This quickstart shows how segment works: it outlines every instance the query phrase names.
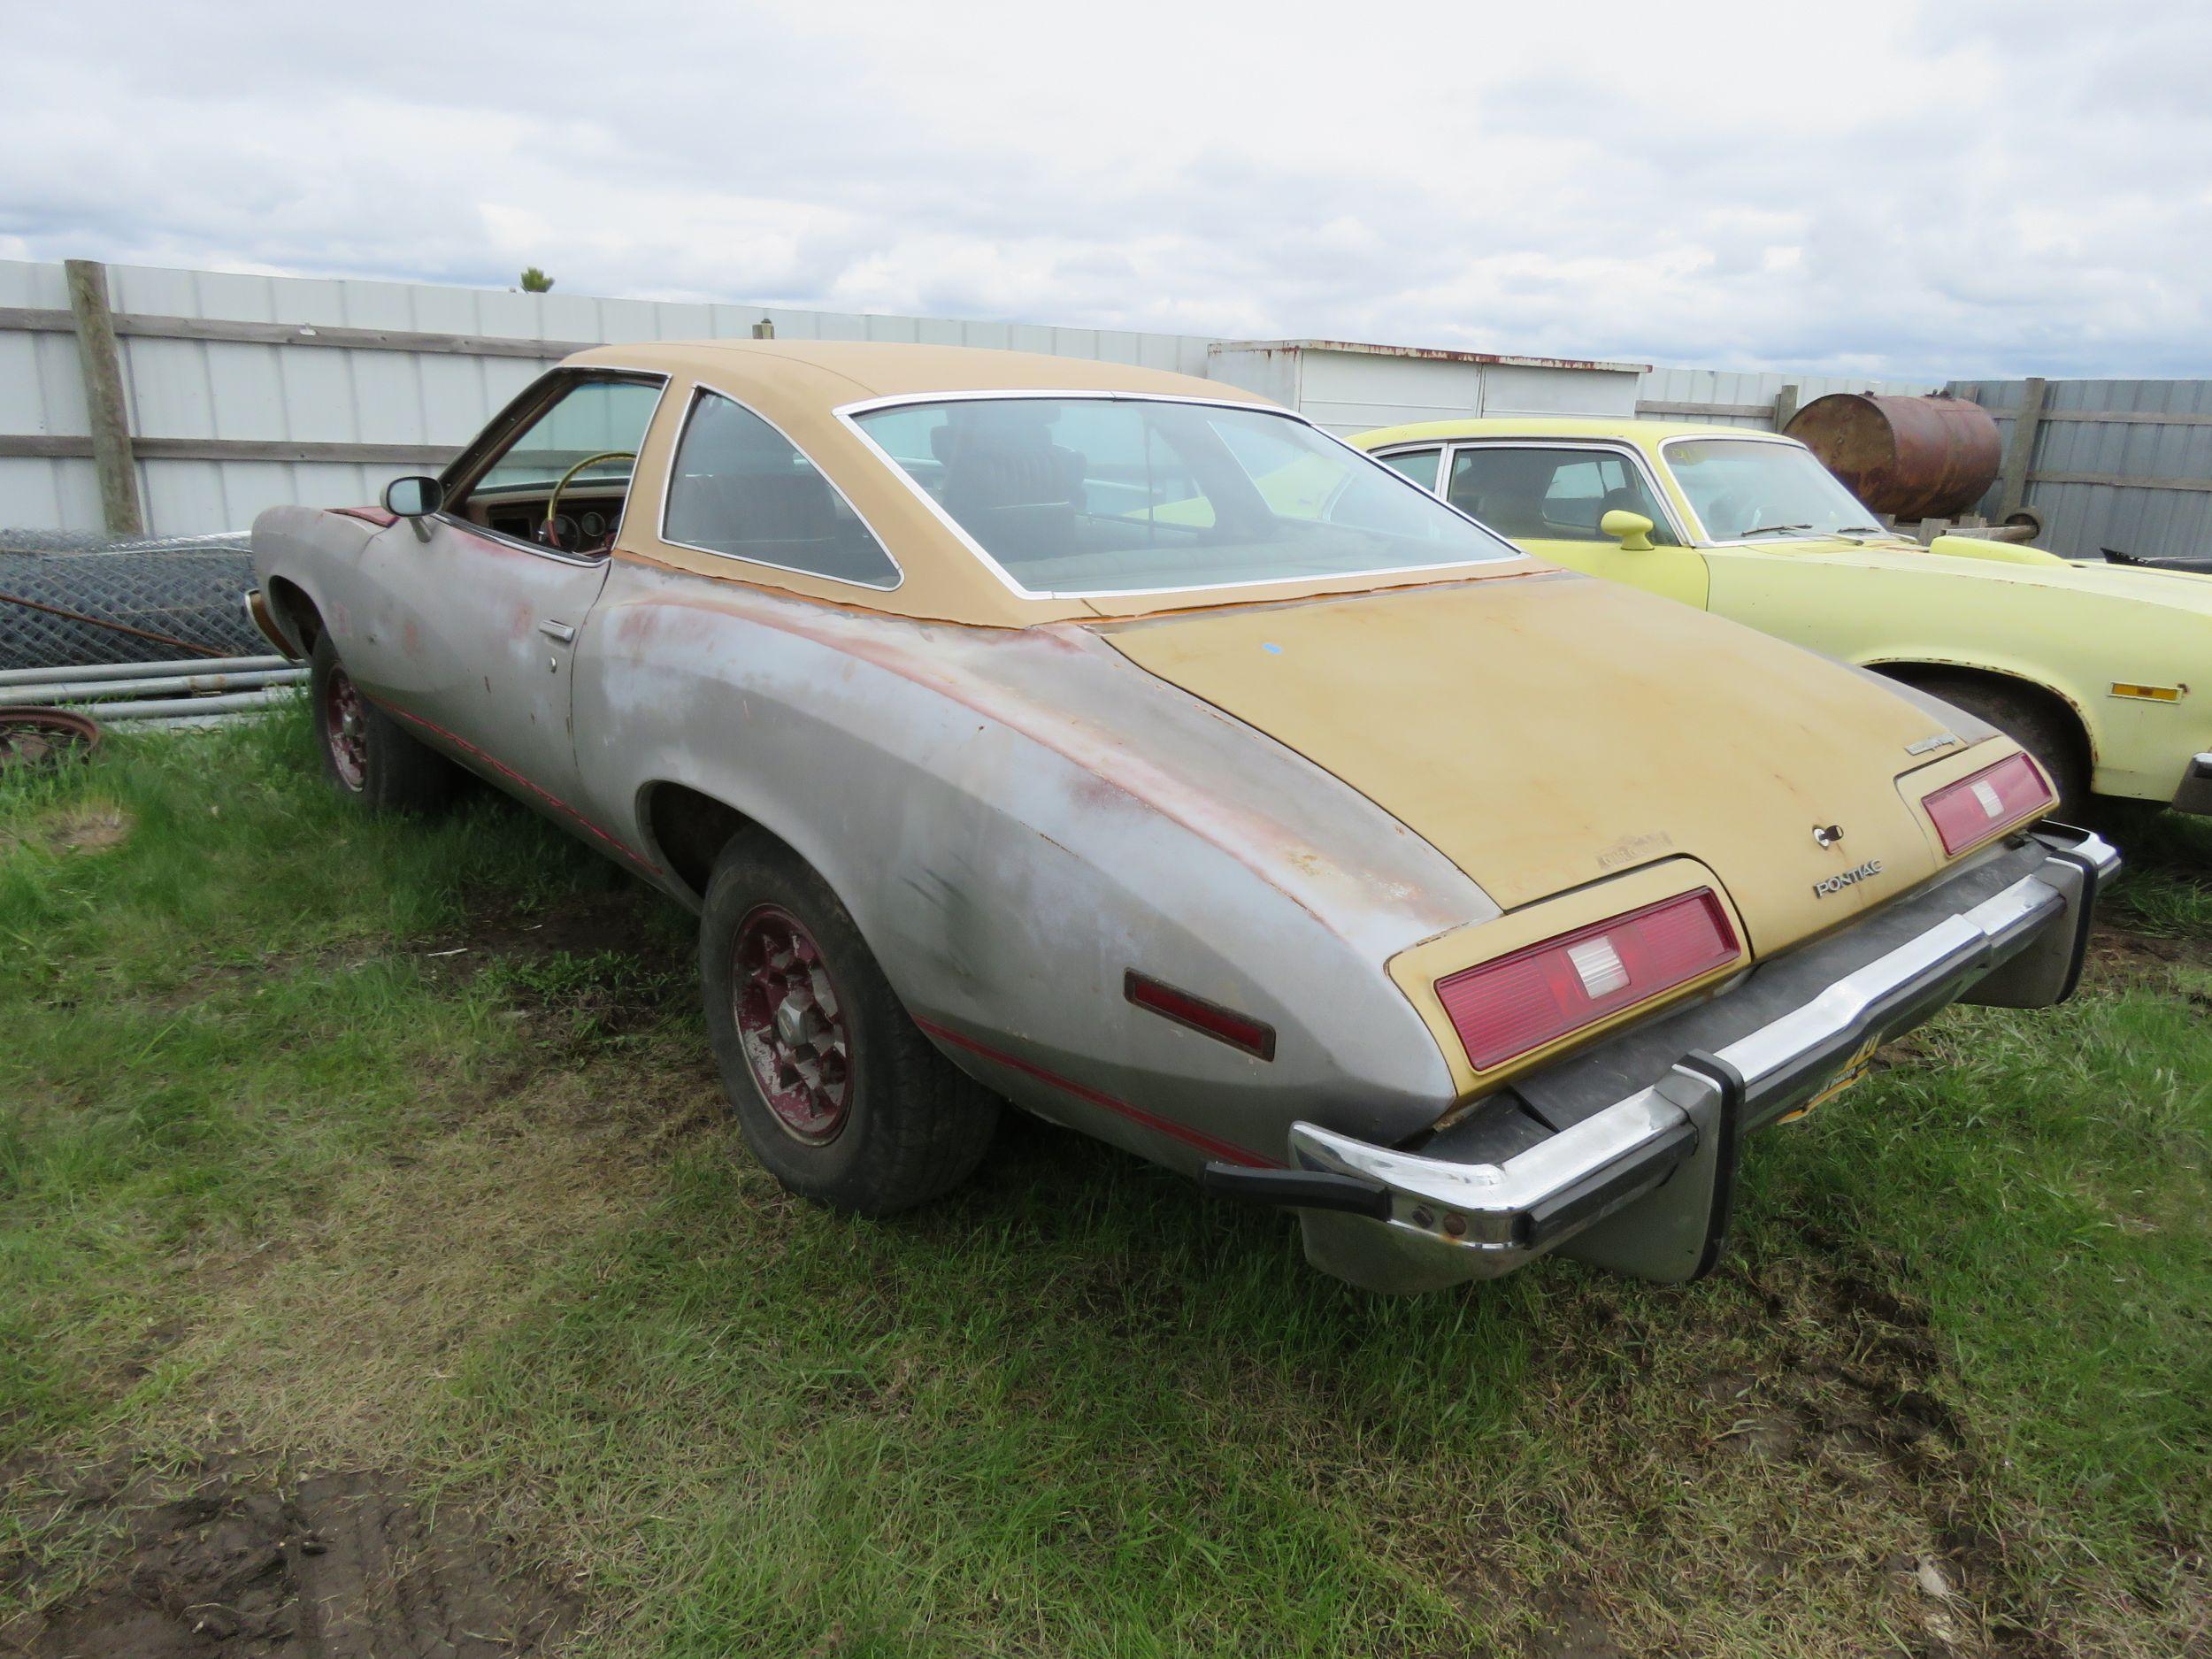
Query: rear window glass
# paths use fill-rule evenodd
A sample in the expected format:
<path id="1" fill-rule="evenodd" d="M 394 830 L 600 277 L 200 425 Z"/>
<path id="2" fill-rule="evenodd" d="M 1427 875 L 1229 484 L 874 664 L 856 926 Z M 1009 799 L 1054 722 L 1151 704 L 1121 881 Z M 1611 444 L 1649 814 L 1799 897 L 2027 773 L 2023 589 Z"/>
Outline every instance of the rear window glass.
<path id="1" fill-rule="evenodd" d="M 1390 572 L 1517 557 L 1520 554 L 1402 476 L 1294 418 L 1263 409 L 1140 398 L 995 397 L 900 405 L 856 416 L 864 434 L 923 489 L 1022 591 L 1036 596 L 1085 596 Z"/>

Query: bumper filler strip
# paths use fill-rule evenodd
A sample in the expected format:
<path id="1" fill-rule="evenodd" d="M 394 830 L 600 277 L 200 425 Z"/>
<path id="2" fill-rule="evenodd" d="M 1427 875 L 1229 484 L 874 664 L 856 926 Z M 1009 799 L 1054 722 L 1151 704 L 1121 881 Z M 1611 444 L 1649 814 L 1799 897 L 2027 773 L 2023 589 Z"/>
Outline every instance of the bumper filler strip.
<path id="1" fill-rule="evenodd" d="M 2176 810 L 2194 815 L 2212 815 L 2212 751 L 2195 755 L 2185 768 L 2183 779 L 2170 803 Z"/>

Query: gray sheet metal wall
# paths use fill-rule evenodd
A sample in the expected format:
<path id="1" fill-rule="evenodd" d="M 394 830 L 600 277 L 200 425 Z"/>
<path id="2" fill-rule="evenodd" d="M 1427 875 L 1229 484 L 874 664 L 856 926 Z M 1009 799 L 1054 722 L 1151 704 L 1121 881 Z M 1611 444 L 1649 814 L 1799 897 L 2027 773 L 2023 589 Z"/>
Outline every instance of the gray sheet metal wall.
<path id="1" fill-rule="evenodd" d="M 1768 426 L 1776 392 L 1794 384 L 1801 403 L 1830 389 L 1927 390 L 1923 385 L 1797 375 L 1662 369 L 1463 353 L 1419 353 L 1348 342 L 1217 342 L 1197 336 L 718 304 L 637 301 L 395 283 L 108 266 L 129 428 L 142 449 L 134 466 L 150 534 L 179 535 L 245 527 L 263 507 L 275 503 L 342 504 L 375 500 L 388 478 L 436 465 L 570 343 L 612 340 L 746 337 L 764 316 L 780 337 L 954 342 L 1143 365 L 1212 377 L 1276 397 L 1339 431 L 1465 412 L 1639 413 Z M 0 526 L 97 531 L 102 522 L 93 462 L 83 454 L 89 431 L 61 265 L 0 260 Z M 162 337 L 129 327 L 130 319 L 257 326 L 288 342 Z M 441 349 L 311 342 L 316 331 L 339 328 L 462 338 Z M 505 356 L 465 349 L 468 339 L 502 343 Z M 2166 517 L 2202 503 L 2165 501 Z"/>
<path id="2" fill-rule="evenodd" d="M 1799 409 L 1820 396 L 1837 392 L 1919 396 L 1939 389 L 1934 380 L 1884 380 L 1859 377 L 1806 374 L 1778 371 L 1735 372 L 1662 366 L 1645 373 L 1638 391 L 1638 414 L 1650 419 L 1698 421 L 1772 431 L 1775 400 L 1788 388 L 1794 389 L 1794 406 Z"/>
<path id="3" fill-rule="evenodd" d="M 116 314 L 564 342 L 748 336 L 764 316 L 780 338 L 860 339 L 973 345 L 1135 364 L 1204 375 L 1208 340 L 1197 337 L 895 316 L 864 316 L 747 305 L 637 301 L 392 283 L 108 266 L 111 303 Z M 126 333 L 118 343 L 134 440 L 238 440 L 273 443 L 457 449 L 553 358 L 431 351 L 159 338 Z M 242 527 L 272 503 L 347 504 L 376 500 L 385 482 L 426 462 L 142 458 L 135 464 L 150 534 L 179 534 Z M 81 439 L 89 431 L 72 334 L 12 326 L 0 318 L 0 435 Z M 103 527 L 92 462 L 86 458 L 0 455 L 0 526 L 91 531 Z M 0 260 L 0 311 L 66 311 L 69 301 L 61 265 Z"/>
<path id="4" fill-rule="evenodd" d="M 2081 380 L 2048 381 L 2029 463 L 2024 498 L 2046 520 L 2039 544 L 2068 557 L 2096 559 L 2106 546 L 2143 557 L 2212 556 L 2212 380 Z M 2027 394 L 2027 381 L 1956 381 L 1947 390 L 1985 405 L 1996 418 L 2009 453 L 2016 415 Z M 1980 505 L 1985 513 L 1995 514 L 2004 488 L 2001 480 Z"/>

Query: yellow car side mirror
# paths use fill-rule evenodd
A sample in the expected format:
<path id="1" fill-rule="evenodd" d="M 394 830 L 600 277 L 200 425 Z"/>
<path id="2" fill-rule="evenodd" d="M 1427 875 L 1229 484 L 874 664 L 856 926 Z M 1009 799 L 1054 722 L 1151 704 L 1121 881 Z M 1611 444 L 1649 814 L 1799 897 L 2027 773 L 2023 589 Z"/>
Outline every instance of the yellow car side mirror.
<path id="1" fill-rule="evenodd" d="M 1630 511 L 1617 509 L 1603 513 L 1598 526 L 1602 534 L 1617 540 L 1624 550 L 1636 552 L 1650 550 L 1654 545 L 1649 536 L 1655 524 L 1647 517 Z"/>

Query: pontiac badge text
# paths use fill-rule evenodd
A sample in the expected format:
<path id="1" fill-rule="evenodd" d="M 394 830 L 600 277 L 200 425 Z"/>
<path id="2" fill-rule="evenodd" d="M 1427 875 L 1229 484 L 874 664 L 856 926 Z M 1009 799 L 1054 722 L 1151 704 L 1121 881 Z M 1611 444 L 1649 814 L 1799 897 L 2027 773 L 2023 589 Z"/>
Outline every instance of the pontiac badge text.
<path id="1" fill-rule="evenodd" d="M 1824 898 L 1881 873 L 1883 869 L 1882 862 L 1876 858 L 1829 877 L 1815 884 L 1813 889 L 1816 898 Z"/>

